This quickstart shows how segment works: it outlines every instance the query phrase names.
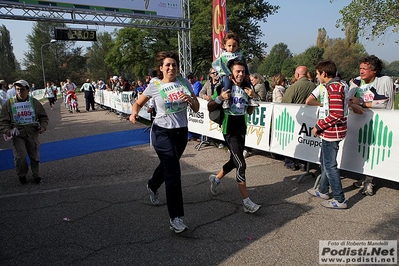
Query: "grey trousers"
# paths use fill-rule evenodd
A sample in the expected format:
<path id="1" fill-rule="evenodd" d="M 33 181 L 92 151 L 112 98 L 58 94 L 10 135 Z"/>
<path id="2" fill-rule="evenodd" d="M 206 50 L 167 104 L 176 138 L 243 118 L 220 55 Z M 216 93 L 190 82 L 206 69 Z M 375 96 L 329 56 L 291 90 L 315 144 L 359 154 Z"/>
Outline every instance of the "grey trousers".
<path id="1" fill-rule="evenodd" d="M 13 138 L 13 148 L 14 162 L 16 170 L 18 177 L 23 177 L 27 175 L 29 169 L 28 164 L 26 157 L 29 156 L 32 173 L 33 178 L 39 177 L 40 150 L 40 145 L 39 141 L 38 136 L 32 137 L 17 137 L 19 136 Z"/>

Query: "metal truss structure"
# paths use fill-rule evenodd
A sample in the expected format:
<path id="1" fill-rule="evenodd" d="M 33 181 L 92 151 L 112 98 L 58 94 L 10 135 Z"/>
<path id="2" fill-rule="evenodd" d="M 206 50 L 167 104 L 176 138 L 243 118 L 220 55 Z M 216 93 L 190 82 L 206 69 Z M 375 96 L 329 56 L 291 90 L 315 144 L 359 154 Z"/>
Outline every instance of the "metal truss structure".
<path id="1" fill-rule="evenodd" d="M 0 1 L 0 19 L 19 20 L 56 22 L 70 24 L 77 24 L 101 26 L 131 27 L 136 28 L 149 28 L 161 30 L 173 30 L 178 32 L 178 43 L 180 66 L 180 70 L 183 75 L 187 75 L 192 69 L 190 22 L 190 17 L 189 0 L 181 0 L 183 17 L 179 18 L 132 13 L 116 12 L 104 10 L 81 9 L 75 8 L 65 8 L 56 6 L 32 5 L 27 5 L 23 3 L 6 1 Z"/>

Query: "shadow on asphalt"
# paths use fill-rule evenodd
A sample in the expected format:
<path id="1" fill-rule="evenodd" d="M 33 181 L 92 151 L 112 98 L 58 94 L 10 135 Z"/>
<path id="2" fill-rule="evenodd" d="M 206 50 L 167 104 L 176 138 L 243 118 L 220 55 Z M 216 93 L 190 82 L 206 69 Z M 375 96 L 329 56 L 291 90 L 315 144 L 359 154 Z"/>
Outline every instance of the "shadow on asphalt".
<path id="1" fill-rule="evenodd" d="M 14 170 L 0 171 L 0 264 L 5 265 L 242 265 L 315 265 L 318 261 L 318 239 L 397 239 L 399 218 L 397 189 L 398 183 L 386 181 L 381 182 L 376 196 L 366 198 L 351 188 L 352 178 L 343 178 L 343 184 L 350 203 L 350 210 L 334 211 L 320 207 L 319 200 L 306 194 L 306 190 L 313 186 L 315 179 L 308 176 L 298 183 L 298 179 L 302 172 L 292 172 L 284 167 L 283 162 L 256 152 L 247 159 L 247 174 L 249 195 L 253 201 L 263 206 L 256 214 L 247 214 L 243 212 L 234 172 L 229 174 L 221 182 L 219 195 L 214 196 L 210 193 L 208 175 L 217 172 L 228 159 L 228 151 L 208 146 L 198 151 L 194 148 L 197 143 L 189 142 L 181 161 L 185 215 L 184 220 L 189 227 L 188 231 L 178 235 L 169 231 L 164 185 L 160 189 L 161 206 L 151 206 L 145 186 L 158 163 L 158 159 L 149 144 L 90 154 L 42 164 L 43 183 L 37 187 L 29 178 L 27 185 L 18 184 Z M 53 113 L 49 130 L 43 136 L 41 143 L 136 128 L 145 125 L 134 125 L 116 118 L 115 114 L 107 114 L 103 111 L 66 115 L 65 110 L 59 109 L 60 115 Z M 384 192 L 392 196 L 391 201 L 384 199 Z M 81 108 L 84 101 L 80 99 Z"/>

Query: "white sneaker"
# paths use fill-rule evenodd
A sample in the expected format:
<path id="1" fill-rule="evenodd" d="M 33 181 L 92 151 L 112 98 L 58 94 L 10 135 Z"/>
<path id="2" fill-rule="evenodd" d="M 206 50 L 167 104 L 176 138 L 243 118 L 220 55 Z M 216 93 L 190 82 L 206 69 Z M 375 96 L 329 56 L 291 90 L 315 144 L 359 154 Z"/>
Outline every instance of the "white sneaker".
<path id="1" fill-rule="evenodd" d="M 159 205 L 160 203 L 158 196 L 158 190 L 155 194 L 151 189 L 151 187 L 150 189 L 147 183 L 147 189 L 149 193 L 150 197 L 150 200 L 153 205 Z"/>
<path id="2" fill-rule="evenodd" d="M 254 213 L 260 209 L 261 207 L 261 205 L 256 204 L 250 200 L 249 200 L 244 204 L 243 202 L 243 206 L 244 212 Z"/>
<path id="3" fill-rule="evenodd" d="M 309 189 L 308 188 L 307 193 L 313 196 L 321 198 L 326 200 L 330 199 L 330 198 L 328 193 L 324 194 L 322 193 L 318 190 L 311 188 L 313 189 Z"/>
<path id="4" fill-rule="evenodd" d="M 211 174 L 209 177 L 209 181 L 211 182 L 210 190 L 213 195 L 217 195 L 217 187 L 219 184 L 219 183 L 215 181 L 216 175 Z"/>
<path id="5" fill-rule="evenodd" d="M 170 221 L 170 229 L 176 233 L 181 233 L 188 229 L 188 227 L 184 224 L 182 219 L 179 217 L 177 217 L 172 220 L 171 218 Z"/>
<path id="6" fill-rule="evenodd" d="M 347 209 L 347 200 L 345 200 L 341 203 L 334 199 L 329 199 L 331 200 L 326 200 L 320 203 L 323 207 L 334 209 Z"/>

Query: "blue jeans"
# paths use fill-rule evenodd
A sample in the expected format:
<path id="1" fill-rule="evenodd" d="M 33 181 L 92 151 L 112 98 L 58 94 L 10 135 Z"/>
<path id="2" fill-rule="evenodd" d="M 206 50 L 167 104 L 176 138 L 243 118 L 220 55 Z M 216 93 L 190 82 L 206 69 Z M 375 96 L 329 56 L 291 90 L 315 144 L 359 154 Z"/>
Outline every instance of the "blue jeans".
<path id="1" fill-rule="evenodd" d="M 331 141 L 322 140 L 321 153 L 320 157 L 321 169 L 321 177 L 319 191 L 324 194 L 329 193 L 329 187 L 331 187 L 334 199 L 341 203 L 345 200 L 345 196 L 342 187 L 340 176 L 340 172 L 337 166 L 337 159 L 336 161 L 340 141 Z"/>

